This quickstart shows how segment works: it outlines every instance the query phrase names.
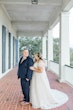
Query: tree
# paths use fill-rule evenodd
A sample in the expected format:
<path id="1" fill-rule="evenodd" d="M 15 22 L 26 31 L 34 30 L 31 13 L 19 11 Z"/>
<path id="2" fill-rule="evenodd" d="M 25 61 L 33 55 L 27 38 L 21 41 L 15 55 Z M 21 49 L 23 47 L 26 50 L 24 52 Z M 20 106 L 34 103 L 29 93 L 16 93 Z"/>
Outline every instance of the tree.
<path id="1" fill-rule="evenodd" d="M 59 38 L 54 38 L 53 41 L 53 59 L 55 62 L 59 62 Z"/>
<path id="2" fill-rule="evenodd" d="M 34 54 L 39 52 L 40 54 L 42 50 L 41 47 L 42 49 L 42 42 L 41 37 L 31 37 L 33 38 L 29 37 L 20 37 L 19 40 L 19 51 L 20 57 L 22 55 L 22 51 L 24 48 L 28 48 L 29 50 L 30 57 L 31 56 L 35 55 Z"/>
<path id="3" fill-rule="evenodd" d="M 42 53 L 42 41 L 41 37 L 31 37 L 33 38 L 29 37 L 20 37 L 19 40 L 19 51 L 20 57 L 22 55 L 22 51 L 24 47 L 28 48 L 29 50 L 30 56 L 32 56 L 32 58 L 34 54 L 40 52 L 38 53 Z M 53 59 L 54 61 L 59 63 L 59 38 L 54 38 L 53 41 Z M 73 66 L 73 48 L 70 48 L 70 65 Z"/>
<path id="4" fill-rule="evenodd" d="M 73 48 L 70 48 L 70 65 L 73 66 Z"/>
<path id="5" fill-rule="evenodd" d="M 54 54 L 53 53 L 54 60 L 55 62 L 59 62 L 59 38 L 55 38 L 57 39 L 53 39 L 53 52 Z M 73 48 L 70 48 L 70 66 L 73 66 Z"/>

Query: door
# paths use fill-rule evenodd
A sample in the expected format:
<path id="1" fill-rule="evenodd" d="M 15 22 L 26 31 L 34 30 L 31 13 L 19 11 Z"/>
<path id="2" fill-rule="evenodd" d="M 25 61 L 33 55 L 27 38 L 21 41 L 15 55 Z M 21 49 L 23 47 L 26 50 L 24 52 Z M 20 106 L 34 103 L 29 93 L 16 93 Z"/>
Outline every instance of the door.
<path id="1" fill-rule="evenodd" d="M 11 33 L 9 31 L 8 42 L 8 57 L 9 59 L 8 62 L 9 60 L 8 65 L 8 69 L 12 68 L 11 67 Z"/>
<path id="2" fill-rule="evenodd" d="M 2 72 L 3 74 L 6 70 L 6 27 L 4 26 L 2 26 Z"/>

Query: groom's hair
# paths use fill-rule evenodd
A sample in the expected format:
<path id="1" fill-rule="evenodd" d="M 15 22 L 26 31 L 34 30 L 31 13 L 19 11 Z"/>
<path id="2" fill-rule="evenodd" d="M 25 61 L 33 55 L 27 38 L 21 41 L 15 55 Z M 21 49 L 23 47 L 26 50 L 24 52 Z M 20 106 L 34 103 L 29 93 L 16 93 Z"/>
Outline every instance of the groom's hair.
<path id="1" fill-rule="evenodd" d="M 26 50 L 30 51 L 29 50 L 28 48 L 24 48 L 23 51 Z"/>
<path id="2" fill-rule="evenodd" d="M 23 49 L 26 50 L 30 50 L 27 48 Z"/>

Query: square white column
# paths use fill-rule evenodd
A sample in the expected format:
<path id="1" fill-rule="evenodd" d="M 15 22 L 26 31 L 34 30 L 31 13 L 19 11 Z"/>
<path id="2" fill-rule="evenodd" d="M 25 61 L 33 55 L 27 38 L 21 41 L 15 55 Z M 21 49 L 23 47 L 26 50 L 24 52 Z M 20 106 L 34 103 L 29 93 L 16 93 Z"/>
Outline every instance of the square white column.
<path id="1" fill-rule="evenodd" d="M 17 37 L 16 44 L 16 63 L 18 66 L 19 58 L 19 41 Z"/>
<path id="2" fill-rule="evenodd" d="M 42 56 L 45 63 L 46 68 L 47 70 L 47 50 L 46 52 L 47 48 L 46 46 L 47 46 L 46 42 L 47 44 L 46 39 L 47 41 L 46 33 L 43 38 L 42 36 Z"/>
<path id="3" fill-rule="evenodd" d="M 70 65 L 70 58 L 69 45 L 69 13 L 67 12 L 62 12 L 60 16 L 60 45 L 59 58 L 59 80 L 60 82 L 64 81 L 65 78 L 64 65 Z"/>
<path id="4" fill-rule="evenodd" d="M 16 38 L 14 36 L 14 66 L 16 66 Z"/>
<path id="5" fill-rule="evenodd" d="M 13 35 L 11 33 L 11 68 L 13 68 Z"/>
<path id="6" fill-rule="evenodd" d="M 43 37 L 42 38 L 42 55 L 43 59 L 47 60 L 46 59 L 46 36 L 45 36 Z"/>
<path id="7" fill-rule="evenodd" d="M 48 30 L 48 37 L 47 35 L 48 39 L 48 51 L 47 49 L 48 53 L 48 70 L 50 70 L 50 60 L 54 61 L 53 60 L 53 39 L 52 30 Z"/>

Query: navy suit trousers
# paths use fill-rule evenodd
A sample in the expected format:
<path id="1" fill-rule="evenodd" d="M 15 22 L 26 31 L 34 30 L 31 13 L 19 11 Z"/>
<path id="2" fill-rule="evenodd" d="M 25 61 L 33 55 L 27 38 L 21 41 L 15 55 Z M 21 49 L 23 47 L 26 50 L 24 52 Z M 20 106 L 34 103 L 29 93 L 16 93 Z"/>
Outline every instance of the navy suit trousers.
<path id="1" fill-rule="evenodd" d="M 22 78 L 20 79 L 21 83 L 21 86 L 24 97 L 24 100 L 27 102 L 29 102 L 29 98 L 30 86 L 30 81 L 26 81 L 26 79 Z"/>

